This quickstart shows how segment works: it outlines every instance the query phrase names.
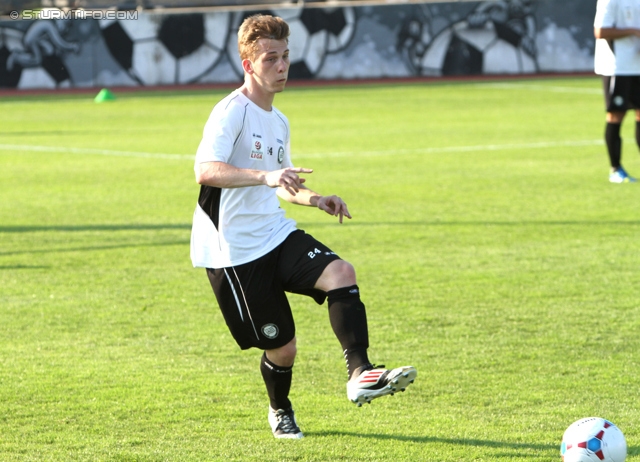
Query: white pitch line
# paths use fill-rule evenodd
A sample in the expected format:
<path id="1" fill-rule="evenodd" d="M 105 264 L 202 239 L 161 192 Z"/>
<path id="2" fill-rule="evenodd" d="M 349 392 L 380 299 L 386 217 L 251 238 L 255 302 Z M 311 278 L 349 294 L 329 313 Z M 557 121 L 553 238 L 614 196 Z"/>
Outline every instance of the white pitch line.
<path id="1" fill-rule="evenodd" d="M 512 83 L 501 82 L 499 83 L 485 83 L 477 84 L 486 87 L 505 89 L 524 89 L 538 91 L 545 91 L 559 93 L 574 93 L 585 94 L 602 95 L 602 89 L 561 86 L 549 86 L 536 84 Z"/>
<path id="2" fill-rule="evenodd" d="M 154 153 L 135 151 L 125 151 L 85 148 L 62 147 L 31 145 L 0 144 L 0 150 L 11 151 L 49 152 L 53 152 L 82 154 L 128 157 L 151 158 L 159 159 L 182 160 L 193 160 L 194 155 Z"/>
<path id="3" fill-rule="evenodd" d="M 395 149 L 371 151 L 357 151 L 314 153 L 295 153 L 294 158 L 312 158 L 341 157 L 399 155 L 417 153 L 431 154 L 440 153 L 472 152 L 495 151 L 515 149 L 539 149 L 565 147 L 599 146 L 604 144 L 603 140 L 576 140 L 572 141 L 565 141 L 499 144 L 463 146 L 433 147 L 410 149 Z M 82 148 L 63 147 L 28 145 L 0 144 L 0 151 L 52 152 L 109 156 L 177 160 L 194 160 L 195 155 L 156 153 L 133 151 L 124 151 Z"/>
<path id="4" fill-rule="evenodd" d="M 495 151 L 514 149 L 537 149 L 565 147 L 599 146 L 604 144 L 604 140 L 578 140 L 574 141 L 546 142 L 512 144 L 501 144 L 462 146 L 440 147 L 426 148 L 368 151 L 337 152 L 327 153 L 296 153 L 295 158 L 341 157 L 356 156 L 376 156 L 421 153 L 429 154 L 438 153 L 472 152 Z"/>

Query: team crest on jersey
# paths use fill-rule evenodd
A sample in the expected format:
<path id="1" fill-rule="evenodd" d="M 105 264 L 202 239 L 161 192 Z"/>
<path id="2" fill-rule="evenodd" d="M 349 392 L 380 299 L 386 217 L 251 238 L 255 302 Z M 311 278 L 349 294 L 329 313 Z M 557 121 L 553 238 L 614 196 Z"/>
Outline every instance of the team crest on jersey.
<path id="1" fill-rule="evenodd" d="M 264 336 L 270 339 L 273 339 L 277 337 L 279 333 L 279 329 L 278 329 L 277 325 L 273 324 L 274 323 L 270 323 L 265 325 L 264 325 L 261 330 Z"/>
<path id="2" fill-rule="evenodd" d="M 257 140 L 255 140 L 253 146 L 250 157 L 252 158 L 250 159 L 262 160 L 263 158 L 263 154 L 262 145 L 261 141 Z"/>
<path id="3" fill-rule="evenodd" d="M 278 163 L 282 164 L 284 157 L 284 148 L 281 146 L 280 145 L 278 152 Z"/>

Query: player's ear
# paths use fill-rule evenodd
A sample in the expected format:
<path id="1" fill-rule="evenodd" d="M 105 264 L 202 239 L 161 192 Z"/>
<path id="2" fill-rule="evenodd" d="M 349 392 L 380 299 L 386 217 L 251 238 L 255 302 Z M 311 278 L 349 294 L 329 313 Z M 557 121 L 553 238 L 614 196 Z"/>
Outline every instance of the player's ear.
<path id="1" fill-rule="evenodd" d="M 243 59 L 242 62 L 242 66 L 244 71 L 249 74 L 253 74 L 253 67 L 252 62 L 248 59 Z"/>

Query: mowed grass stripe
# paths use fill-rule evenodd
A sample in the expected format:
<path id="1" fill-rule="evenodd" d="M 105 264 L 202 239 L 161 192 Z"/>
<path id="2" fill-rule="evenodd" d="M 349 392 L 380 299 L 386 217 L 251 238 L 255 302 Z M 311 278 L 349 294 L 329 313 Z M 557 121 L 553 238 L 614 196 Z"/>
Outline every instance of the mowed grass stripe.
<path id="1" fill-rule="evenodd" d="M 341 225 L 318 209 L 281 205 L 302 227 L 355 265 L 368 316 L 372 361 L 390 366 L 413 364 L 419 377 L 408 390 L 358 409 L 346 400 L 344 359 L 328 321 L 326 307 L 300 296 L 290 296 L 297 324 L 298 350 L 291 396 L 305 439 L 294 443 L 273 440 L 267 422 L 267 399 L 258 369 L 260 352 L 239 350 L 229 335 L 203 271 L 192 268 L 189 258 L 190 223 L 198 192 L 191 165 L 208 113 L 225 92 L 124 95 L 108 106 L 77 98 L 30 98 L 15 104 L 0 102 L 0 144 L 52 148 L 57 150 L 1 150 L 0 172 L 0 459 L 8 461 L 48 460 L 231 461 L 489 461 L 558 460 L 562 431 L 576 419 L 596 414 L 614 421 L 627 436 L 630 462 L 640 460 L 639 364 L 640 288 L 637 283 L 638 185 L 610 185 L 603 135 L 604 119 L 599 79 L 594 77 L 504 81 L 550 89 L 498 88 L 476 82 L 289 88 L 275 102 L 291 121 L 294 162 L 313 169 L 306 184 L 324 194 L 340 194 L 355 217 Z M 632 124 L 624 122 L 624 166 L 633 174 L 640 171 Z M 158 153 L 184 157 L 152 158 Z"/>
<path id="2" fill-rule="evenodd" d="M 360 151 L 346 152 L 306 153 L 294 153 L 295 158 L 301 158 L 354 156 L 389 155 L 419 153 L 446 153 L 527 149 L 538 149 L 564 147 L 597 146 L 604 144 L 603 140 L 574 140 L 576 141 L 545 142 L 497 145 L 459 146 L 409 149 L 401 150 Z M 180 160 L 193 160 L 195 155 L 142 152 L 120 151 L 82 148 L 24 145 L 16 145 L 0 144 L 0 150 L 9 151 L 51 152 L 126 157 L 135 157 L 157 159 Z"/>

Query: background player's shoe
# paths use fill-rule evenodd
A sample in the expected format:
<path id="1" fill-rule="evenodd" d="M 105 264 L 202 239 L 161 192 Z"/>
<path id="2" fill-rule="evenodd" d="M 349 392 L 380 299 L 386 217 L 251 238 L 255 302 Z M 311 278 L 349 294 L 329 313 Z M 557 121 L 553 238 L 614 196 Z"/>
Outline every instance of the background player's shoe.
<path id="1" fill-rule="evenodd" d="M 365 403 L 370 403 L 372 399 L 387 395 L 392 395 L 398 391 L 404 392 L 406 388 L 409 384 L 413 383 L 417 375 L 417 370 L 411 366 L 405 366 L 391 370 L 385 369 L 383 365 L 377 366 L 368 365 L 368 370 L 365 365 L 363 371 L 356 370 L 351 378 L 347 383 L 347 393 L 348 399 L 359 406 Z"/>
<path id="2" fill-rule="evenodd" d="M 634 177 L 632 177 L 621 167 L 610 173 L 609 178 L 610 183 L 633 183 L 637 181 Z"/>
<path id="3" fill-rule="evenodd" d="M 280 409 L 276 410 L 269 408 L 268 420 L 272 429 L 273 434 L 275 438 L 299 439 L 303 438 L 303 434 L 297 424 L 293 409 L 286 410 Z"/>

